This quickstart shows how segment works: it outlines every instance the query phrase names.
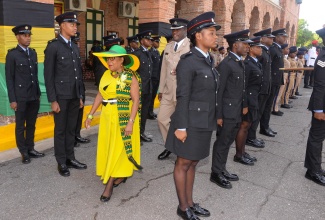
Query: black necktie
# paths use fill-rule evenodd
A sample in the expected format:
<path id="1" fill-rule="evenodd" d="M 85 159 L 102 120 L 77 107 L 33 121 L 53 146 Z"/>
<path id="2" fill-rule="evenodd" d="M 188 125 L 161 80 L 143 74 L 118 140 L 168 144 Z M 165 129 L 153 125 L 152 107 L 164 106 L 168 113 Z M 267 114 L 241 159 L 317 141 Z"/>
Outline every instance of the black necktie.
<path id="1" fill-rule="evenodd" d="M 174 48 L 175 53 L 176 52 L 178 47 L 178 44 L 176 44 Z"/>
<path id="2" fill-rule="evenodd" d="M 68 41 L 68 46 L 71 47 L 71 41 Z"/>
<path id="3" fill-rule="evenodd" d="M 29 52 L 27 47 L 25 51 L 25 52 L 27 55 L 28 56 L 29 56 Z"/>

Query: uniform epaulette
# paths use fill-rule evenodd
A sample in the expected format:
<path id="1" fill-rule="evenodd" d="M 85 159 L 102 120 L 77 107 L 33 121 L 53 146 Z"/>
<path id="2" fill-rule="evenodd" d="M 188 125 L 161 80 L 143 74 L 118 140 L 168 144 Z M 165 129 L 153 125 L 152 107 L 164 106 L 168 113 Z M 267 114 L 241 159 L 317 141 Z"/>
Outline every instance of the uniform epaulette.
<path id="1" fill-rule="evenodd" d="M 28 48 L 31 49 L 34 51 L 37 51 L 33 48 Z"/>
<path id="2" fill-rule="evenodd" d="M 48 41 L 48 44 L 54 42 L 58 40 L 59 39 L 55 38 L 53 39 Z"/>
<path id="3" fill-rule="evenodd" d="M 12 51 L 16 49 L 16 47 L 10 49 L 8 49 L 8 52 Z"/>
<path id="4" fill-rule="evenodd" d="M 188 52 L 182 55 L 181 56 L 180 58 L 182 59 L 189 56 L 193 54 L 191 51 Z"/>

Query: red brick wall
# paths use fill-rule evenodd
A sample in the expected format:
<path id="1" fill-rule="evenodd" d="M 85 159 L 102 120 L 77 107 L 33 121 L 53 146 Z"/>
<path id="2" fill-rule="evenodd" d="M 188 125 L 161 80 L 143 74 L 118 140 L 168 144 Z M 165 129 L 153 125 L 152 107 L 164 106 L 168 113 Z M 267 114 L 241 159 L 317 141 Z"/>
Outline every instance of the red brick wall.
<path id="1" fill-rule="evenodd" d="M 174 17 L 175 13 L 175 7 L 176 1 L 174 0 L 143 0 L 139 1 L 139 23 L 158 22 L 164 22 L 168 23 L 170 19 Z"/>

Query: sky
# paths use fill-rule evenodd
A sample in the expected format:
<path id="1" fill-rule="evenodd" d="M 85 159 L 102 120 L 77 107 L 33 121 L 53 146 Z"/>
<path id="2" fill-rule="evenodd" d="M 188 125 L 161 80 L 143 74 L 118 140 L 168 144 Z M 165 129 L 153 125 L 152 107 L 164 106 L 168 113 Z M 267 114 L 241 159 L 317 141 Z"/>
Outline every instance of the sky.
<path id="1" fill-rule="evenodd" d="M 299 18 L 304 19 L 306 20 L 309 25 L 307 28 L 313 32 L 322 28 L 325 23 L 325 15 L 324 17 L 325 11 L 325 0 L 303 0 L 301 5 L 300 6 L 300 11 Z"/>

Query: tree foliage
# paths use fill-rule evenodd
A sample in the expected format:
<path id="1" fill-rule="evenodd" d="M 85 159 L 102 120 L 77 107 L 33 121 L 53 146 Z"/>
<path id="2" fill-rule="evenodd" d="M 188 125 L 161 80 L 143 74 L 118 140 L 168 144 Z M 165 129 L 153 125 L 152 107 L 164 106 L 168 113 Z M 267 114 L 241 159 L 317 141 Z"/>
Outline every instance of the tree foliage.
<path id="1" fill-rule="evenodd" d="M 303 19 L 299 19 L 298 23 L 298 27 L 297 42 L 296 41 L 297 46 L 301 47 L 302 46 L 309 47 L 311 46 L 311 42 L 316 39 L 317 40 L 319 41 L 319 44 L 322 43 L 322 39 L 315 33 L 314 33 L 308 29 L 308 25 L 307 21 Z"/>

